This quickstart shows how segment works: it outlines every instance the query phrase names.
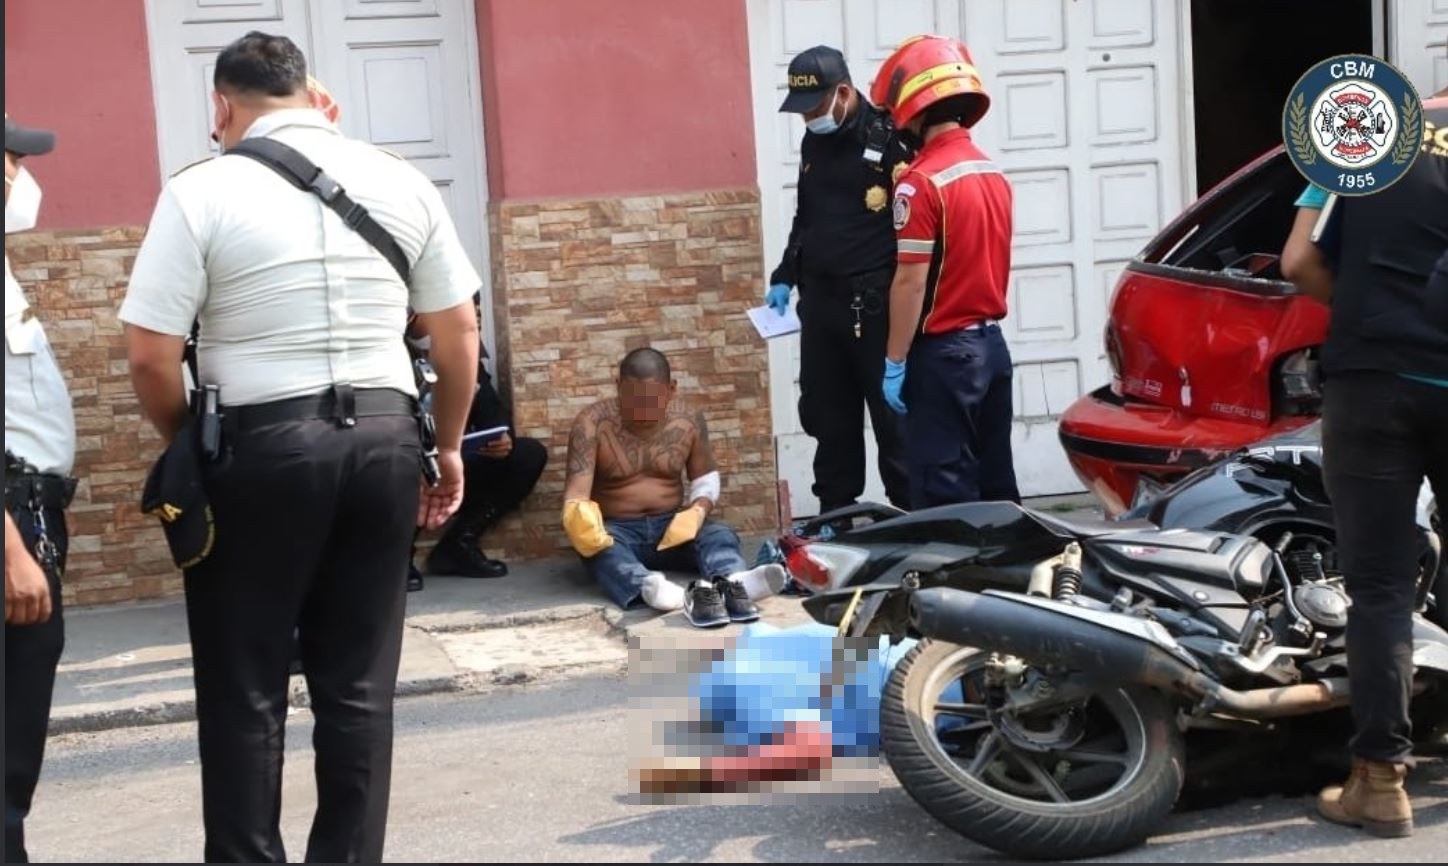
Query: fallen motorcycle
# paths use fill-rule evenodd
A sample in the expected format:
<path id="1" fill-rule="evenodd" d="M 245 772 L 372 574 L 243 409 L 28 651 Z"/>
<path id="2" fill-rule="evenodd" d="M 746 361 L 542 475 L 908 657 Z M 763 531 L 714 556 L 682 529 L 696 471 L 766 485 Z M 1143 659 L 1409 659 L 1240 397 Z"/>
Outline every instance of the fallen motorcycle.
<path id="1" fill-rule="evenodd" d="M 1348 602 L 1339 577 L 1318 557 L 1294 556 L 1303 548 L 1289 529 L 1272 541 L 1219 531 L 1160 528 L 1148 521 L 1073 521 L 1006 503 L 973 503 L 905 514 L 870 504 L 823 516 L 779 542 L 793 577 L 815 591 L 803 604 L 813 617 L 853 634 L 923 638 L 894 669 L 882 695 L 881 746 L 901 784 L 927 811 L 968 838 L 1013 856 L 1072 858 L 1106 854 L 1137 844 L 1161 825 L 1186 781 L 1186 740 L 1199 734 L 1229 732 L 1233 739 L 1278 736 L 1298 719 L 1316 723 L 1348 702 L 1344 637 Z M 1415 617 L 1414 729 L 1427 735 L 1448 708 L 1448 633 L 1419 615 Z M 1440 553 L 1432 539 L 1420 575 L 1419 609 L 1426 609 Z M 823 528 L 849 524 L 831 538 Z"/>
<path id="2" fill-rule="evenodd" d="M 1332 508 L 1323 475 L 1320 420 L 1298 429 L 1254 444 L 1187 475 L 1159 493 L 1143 497 L 1120 518 L 1129 521 L 1145 520 L 1161 528 L 1185 528 L 1246 534 L 1273 543 L 1286 532 L 1293 533 L 1289 548 L 1283 552 L 1284 563 L 1295 579 L 1311 578 L 1320 566 L 1329 576 L 1339 576 Z M 1425 560 L 1445 539 L 1441 513 L 1426 481 L 1417 500 L 1417 520 L 1422 538 L 1419 561 Z M 1429 589 L 1425 614 L 1438 625 L 1448 628 L 1448 603 L 1448 563 L 1440 559 L 1439 572 Z"/>

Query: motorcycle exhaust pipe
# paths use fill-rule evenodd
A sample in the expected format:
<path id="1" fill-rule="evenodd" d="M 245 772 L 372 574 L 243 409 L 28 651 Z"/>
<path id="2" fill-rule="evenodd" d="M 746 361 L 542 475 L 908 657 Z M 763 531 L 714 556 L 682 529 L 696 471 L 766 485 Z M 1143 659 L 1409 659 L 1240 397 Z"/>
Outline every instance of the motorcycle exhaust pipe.
<path id="1" fill-rule="evenodd" d="M 1087 618 L 1093 612 L 1041 599 L 1029 604 L 1012 598 L 948 588 L 930 588 L 913 593 L 910 604 L 911 621 L 922 636 L 964 646 L 977 647 L 1021 657 L 1029 662 L 1080 671 L 1103 684 L 1144 685 L 1183 695 L 1213 712 L 1223 712 L 1245 719 L 1268 719 L 1307 714 L 1347 704 L 1348 691 L 1346 678 L 1329 679 L 1316 683 L 1242 691 L 1230 689 L 1143 637 Z"/>

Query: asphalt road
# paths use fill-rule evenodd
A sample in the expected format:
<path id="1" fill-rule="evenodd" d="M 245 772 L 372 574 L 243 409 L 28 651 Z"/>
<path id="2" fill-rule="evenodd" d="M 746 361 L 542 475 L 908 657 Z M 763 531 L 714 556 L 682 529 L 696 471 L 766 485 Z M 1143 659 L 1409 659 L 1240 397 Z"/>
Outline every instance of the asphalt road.
<path id="1" fill-rule="evenodd" d="M 763 806 L 642 806 L 629 803 L 626 744 L 628 703 L 622 678 L 594 678 L 483 695 L 446 695 L 400 702 L 387 858 L 394 861 L 937 861 L 997 859 L 933 821 L 881 770 L 881 793 L 866 800 Z M 203 850 L 194 725 L 179 724 L 53 738 L 28 833 L 32 857 L 40 861 L 196 861 Z M 1175 815 L 1148 845 L 1116 859 L 1157 862 L 1293 861 L 1310 862 L 1441 862 L 1448 845 L 1448 764 L 1439 761 L 1420 768 L 1412 782 L 1419 832 L 1412 839 L 1379 841 L 1308 818 L 1309 800 L 1274 798 Z M 282 826 L 291 859 L 300 860 L 314 802 L 311 782 L 310 717 L 302 711 L 290 723 Z"/>

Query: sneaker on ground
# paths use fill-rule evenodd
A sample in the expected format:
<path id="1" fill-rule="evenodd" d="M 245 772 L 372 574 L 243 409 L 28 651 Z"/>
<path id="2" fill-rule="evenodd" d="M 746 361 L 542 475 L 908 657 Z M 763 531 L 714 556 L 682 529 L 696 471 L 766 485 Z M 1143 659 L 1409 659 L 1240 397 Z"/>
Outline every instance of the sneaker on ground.
<path id="1" fill-rule="evenodd" d="M 729 576 L 729 580 L 742 584 L 748 593 L 749 599 L 756 601 L 780 593 L 786 582 L 788 574 L 783 566 L 778 564 L 766 564 L 747 571 L 739 572 Z"/>
<path id="2" fill-rule="evenodd" d="M 742 583 L 723 577 L 715 579 L 715 586 L 722 598 L 730 621 L 740 623 L 757 621 L 760 617 L 760 611 L 758 607 L 750 598 L 747 590 Z"/>
<path id="3" fill-rule="evenodd" d="M 691 624 L 697 627 L 714 627 L 726 625 L 730 622 L 730 615 L 720 594 L 712 582 L 703 580 L 696 580 L 690 584 L 685 593 L 684 612 Z"/>
<path id="4" fill-rule="evenodd" d="M 677 610 L 685 605 L 685 593 L 683 589 L 669 580 L 666 576 L 658 572 L 652 572 L 645 577 L 641 589 L 642 598 L 647 605 L 653 609 L 667 612 Z"/>

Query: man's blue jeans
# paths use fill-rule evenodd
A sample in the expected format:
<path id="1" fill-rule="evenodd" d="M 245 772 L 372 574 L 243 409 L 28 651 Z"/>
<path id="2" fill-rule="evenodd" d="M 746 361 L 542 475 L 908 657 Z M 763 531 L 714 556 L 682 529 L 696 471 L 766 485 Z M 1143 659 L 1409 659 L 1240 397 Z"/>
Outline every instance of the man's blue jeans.
<path id="1" fill-rule="evenodd" d="M 640 601 L 642 584 L 647 574 L 656 571 L 678 571 L 695 572 L 709 579 L 728 576 L 749 568 L 742 555 L 738 536 L 727 525 L 708 519 L 693 542 L 664 551 L 656 550 L 675 514 L 671 512 L 663 515 L 604 521 L 607 530 L 616 544 L 585 561 L 588 571 L 616 604 L 625 609 Z"/>

